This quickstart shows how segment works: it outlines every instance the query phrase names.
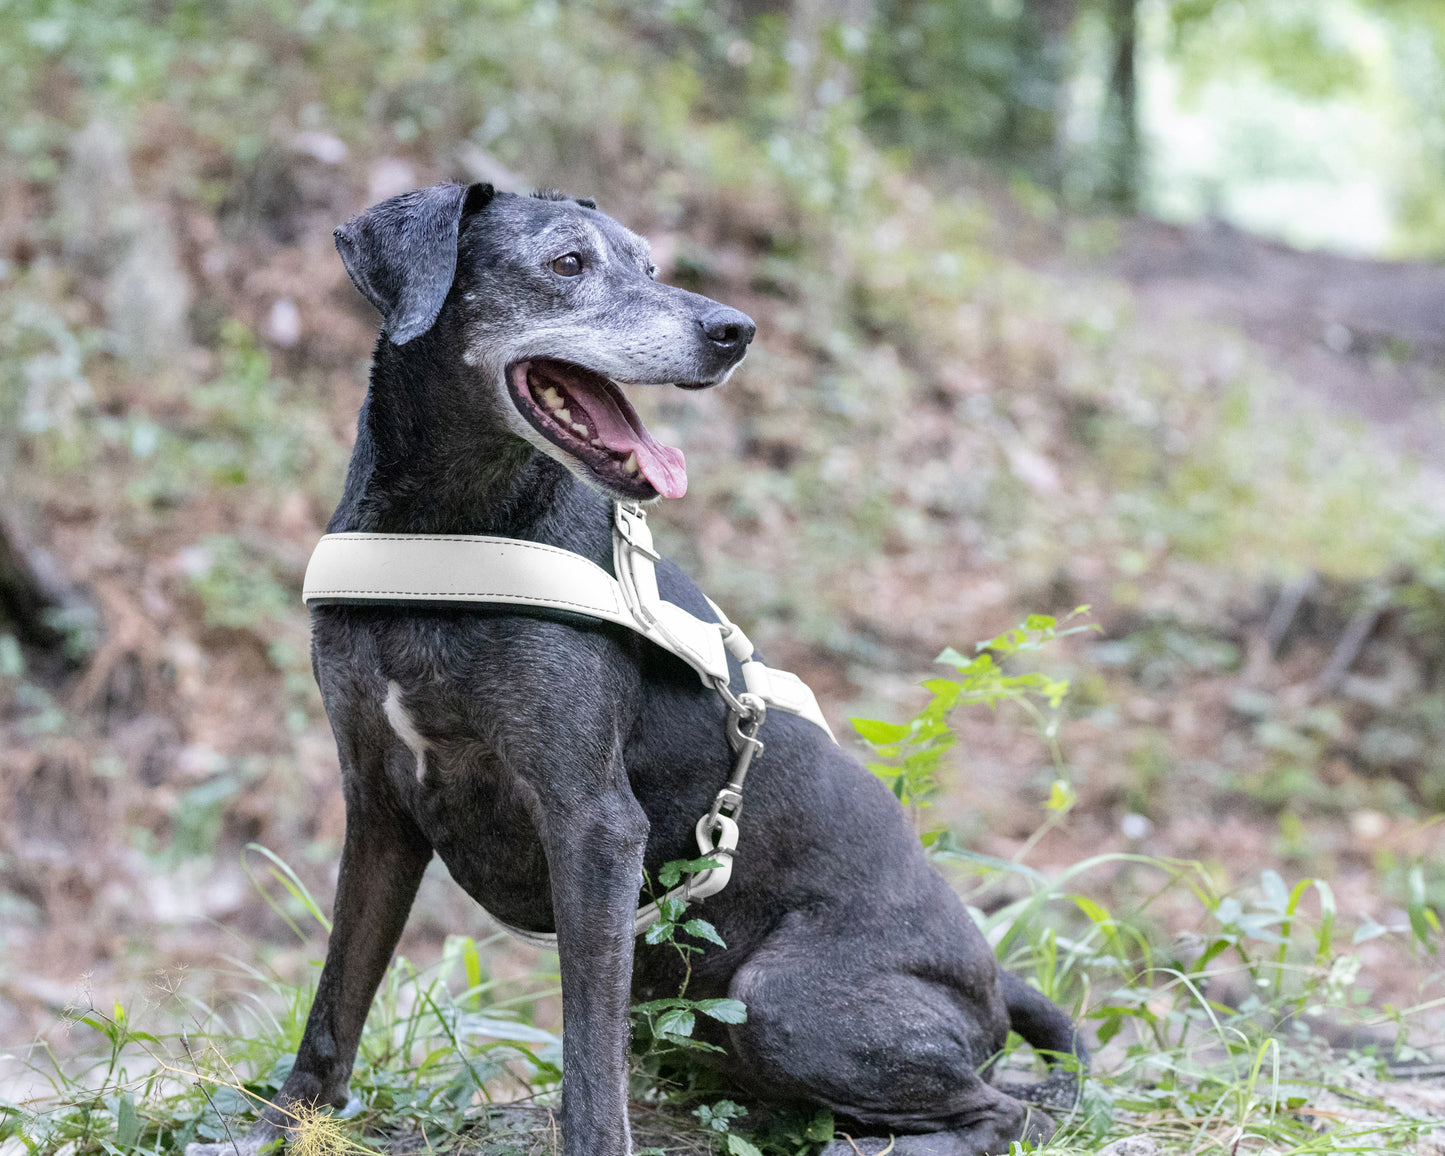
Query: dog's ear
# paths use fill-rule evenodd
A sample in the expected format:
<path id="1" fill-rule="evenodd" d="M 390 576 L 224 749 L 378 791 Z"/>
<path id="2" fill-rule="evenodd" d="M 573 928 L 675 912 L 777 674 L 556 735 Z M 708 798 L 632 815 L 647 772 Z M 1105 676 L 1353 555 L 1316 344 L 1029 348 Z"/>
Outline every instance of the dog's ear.
<path id="1" fill-rule="evenodd" d="M 492 184 L 446 184 L 415 190 L 381 202 L 346 222 L 334 232 L 336 246 L 352 283 L 382 313 L 384 330 L 393 343 L 400 346 L 427 332 L 435 322 L 453 282 L 456 270 L 459 231 L 463 218 L 484 208 L 495 195 Z"/>

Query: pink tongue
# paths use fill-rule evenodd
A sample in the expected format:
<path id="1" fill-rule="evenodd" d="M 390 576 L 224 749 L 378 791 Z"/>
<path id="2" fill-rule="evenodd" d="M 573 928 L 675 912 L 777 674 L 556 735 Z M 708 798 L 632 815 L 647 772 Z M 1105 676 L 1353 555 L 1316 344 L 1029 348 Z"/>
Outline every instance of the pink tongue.
<path id="1" fill-rule="evenodd" d="M 621 453 L 634 452 L 642 475 L 663 497 L 680 498 L 686 493 L 687 481 L 684 455 L 680 449 L 662 444 L 652 437 L 630 408 L 625 414 L 611 395 L 603 390 L 580 390 L 574 382 L 567 382 L 567 388 L 574 400 L 584 408 L 601 441 L 610 449 Z"/>

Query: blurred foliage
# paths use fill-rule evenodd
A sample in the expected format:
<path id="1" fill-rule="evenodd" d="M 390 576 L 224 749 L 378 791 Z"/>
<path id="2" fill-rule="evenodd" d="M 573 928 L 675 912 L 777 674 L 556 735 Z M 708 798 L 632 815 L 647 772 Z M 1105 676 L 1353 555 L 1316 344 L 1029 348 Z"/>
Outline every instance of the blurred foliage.
<path id="1" fill-rule="evenodd" d="M 1033 4 L 1002 5 L 986 0 L 880 0 L 863 73 L 862 90 L 868 123 L 882 136 L 934 160 L 971 153 L 1018 164 L 1047 179 L 1056 149 L 1064 63 L 1047 43 Z"/>
<path id="2" fill-rule="evenodd" d="M 881 142 L 935 163 L 975 156 L 1025 176 L 1077 208 L 1109 196 L 1121 149 L 1143 148 L 1135 192 L 1146 206 L 1169 213 L 1219 212 L 1247 223 L 1258 220 L 1275 185 L 1361 184 L 1375 213 L 1388 217 L 1388 234 L 1374 238 L 1372 222 L 1336 222 L 1340 242 L 1420 254 L 1445 250 L 1445 13 L 1431 0 L 882 0 L 873 3 L 712 5 L 693 0 L 399 4 L 240 0 L 225 5 L 11 0 L 0 11 L 0 102 L 16 111 L 4 127 L 4 147 L 35 180 L 53 179 L 61 169 L 57 152 L 78 109 L 67 88 L 92 92 L 111 113 L 163 98 L 242 164 L 257 164 L 268 148 L 267 128 L 300 90 L 343 138 L 380 125 L 399 143 L 469 140 L 523 171 L 546 169 L 565 157 L 572 172 L 594 152 L 583 143 L 600 122 L 654 143 L 677 142 L 694 110 L 732 118 L 762 140 L 782 129 L 861 123 Z M 1304 118 L 1344 111 L 1343 130 L 1324 155 L 1289 146 Z M 638 39 L 664 49 L 650 58 L 646 84 L 627 63 Z M 1139 93 L 1118 91 L 1127 28 Z M 1268 115 L 1221 106 L 1214 93 L 1245 94 Z M 57 65 L 66 81 L 34 101 L 39 73 Z M 1211 174 L 1190 166 L 1199 131 L 1207 131 Z M 1368 179 L 1346 169 L 1370 164 Z"/>

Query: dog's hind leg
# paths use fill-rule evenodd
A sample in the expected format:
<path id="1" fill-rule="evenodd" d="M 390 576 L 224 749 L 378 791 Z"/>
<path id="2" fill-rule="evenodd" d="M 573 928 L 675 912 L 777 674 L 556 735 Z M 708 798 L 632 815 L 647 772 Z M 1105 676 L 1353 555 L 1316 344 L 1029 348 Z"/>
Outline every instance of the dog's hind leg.
<path id="1" fill-rule="evenodd" d="M 432 850 L 411 821 L 397 811 L 379 805 L 369 806 L 354 798 L 348 801 L 346 833 L 327 955 L 310 1015 L 291 1071 L 273 1104 L 266 1108 L 260 1121 L 238 1144 L 189 1145 L 186 1156 L 250 1156 L 278 1143 L 296 1122 L 299 1110 L 324 1106 L 343 1107 L 361 1031 L 374 996 L 398 940 Z"/>
<path id="2" fill-rule="evenodd" d="M 747 1004 L 747 1022 L 730 1029 L 733 1078 L 762 1099 L 811 1101 L 829 1107 L 839 1118 L 839 1128 L 856 1136 L 898 1136 L 895 1152 L 907 1156 L 987 1156 L 1007 1152 L 1012 1141 L 1026 1139 L 1039 1144 L 1054 1132 L 1052 1120 L 989 1084 L 978 1071 L 1007 1035 L 1007 1014 L 996 990 L 991 954 L 979 969 L 956 966 L 957 953 L 927 949 L 905 958 L 887 945 L 899 926 L 871 928 L 831 916 L 812 919 L 795 913 L 736 973 L 729 993 Z M 945 941 L 924 948 L 954 947 Z"/>

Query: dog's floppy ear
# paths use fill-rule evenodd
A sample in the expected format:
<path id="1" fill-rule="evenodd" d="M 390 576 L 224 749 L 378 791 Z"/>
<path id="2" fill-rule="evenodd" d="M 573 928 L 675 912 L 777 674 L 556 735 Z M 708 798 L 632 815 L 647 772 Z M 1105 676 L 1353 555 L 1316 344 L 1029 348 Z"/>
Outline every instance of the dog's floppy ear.
<path id="1" fill-rule="evenodd" d="M 385 200 L 347 221 L 334 232 L 336 246 L 352 283 L 383 315 L 383 329 L 394 344 L 403 345 L 428 331 L 436 320 L 455 277 L 459 231 L 462 218 L 485 207 L 495 194 L 491 184 L 443 184 L 413 191 Z"/>

